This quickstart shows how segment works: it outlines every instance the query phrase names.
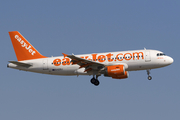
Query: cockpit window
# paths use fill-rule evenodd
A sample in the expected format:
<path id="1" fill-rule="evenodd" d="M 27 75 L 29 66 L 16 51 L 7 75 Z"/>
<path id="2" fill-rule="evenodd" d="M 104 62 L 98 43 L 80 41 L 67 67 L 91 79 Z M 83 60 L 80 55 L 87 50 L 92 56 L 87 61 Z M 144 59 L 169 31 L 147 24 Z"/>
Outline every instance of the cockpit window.
<path id="1" fill-rule="evenodd" d="M 157 56 L 165 56 L 165 54 L 163 53 L 158 53 Z"/>

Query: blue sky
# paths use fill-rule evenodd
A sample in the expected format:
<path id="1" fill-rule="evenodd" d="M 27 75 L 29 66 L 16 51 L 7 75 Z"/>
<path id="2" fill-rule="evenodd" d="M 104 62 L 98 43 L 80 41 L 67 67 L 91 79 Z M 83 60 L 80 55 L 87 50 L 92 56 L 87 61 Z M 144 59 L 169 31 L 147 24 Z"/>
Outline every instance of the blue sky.
<path id="1" fill-rule="evenodd" d="M 180 1 L 176 0 L 123 0 L 90 0 L 65 0 L 50 0 L 52 1 L 44 0 L 3 0 L 0 5 L 0 34 L 1 38 L 0 51 L 1 55 L 0 88 L 0 119 L 5 120 L 37 120 L 41 119 L 46 120 L 57 120 L 61 119 L 66 120 L 90 120 L 94 119 L 113 120 L 161 120 L 159 119 L 167 120 L 171 119 L 176 120 L 180 120 L 180 107 L 179 66 L 179 58 L 180 18 L 179 14 L 180 10 Z M 61 76 L 55 76 L 26 72 L 7 68 L 6 66 L 9 60 L 17 60 L 7 31 L 19 31 L 41 53 L 46 56 L 59 56 L 63 53 L 72 54 L 70 53 L 79 54 L 128 50 L 141 49 L 145 47 L 148 49 L 154 49 L 162 51 L 174 59 L 174 63 L 168 67 L 151 70 L 151 75 L 153 78 L 150 82 L 147 78 L 146 71 L 140 71 L 130 72 L 129 78 L 124 80 L 119 80 L 108 78 L 103 76 L 99 77 L 100 82 L 100 86 L 96 87 L 90 83 L 91 76 L 73 76 L 69 77 Z"/>

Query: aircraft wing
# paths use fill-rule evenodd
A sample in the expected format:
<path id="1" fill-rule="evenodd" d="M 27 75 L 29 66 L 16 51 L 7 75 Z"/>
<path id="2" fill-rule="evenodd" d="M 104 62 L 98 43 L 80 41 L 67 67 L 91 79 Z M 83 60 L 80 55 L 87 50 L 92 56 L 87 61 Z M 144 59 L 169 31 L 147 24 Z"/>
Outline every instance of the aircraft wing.
<path id="1" fill-rule="evenodd" d="M 76 55 L 69 55 L 62 53 L 64 56 L 65 57 L 67 57 L 73 60 L 70 61 L 74 64 L 78 64 L 80 67 L 78 68 L 83 68 L 84 66 L 85 69 L 85 73 L 87 71 L 96 70 L 100 70 L 105 67 L 105 65 L 101 63 L 94 61 L 89 60 L 75 56 Z"/>

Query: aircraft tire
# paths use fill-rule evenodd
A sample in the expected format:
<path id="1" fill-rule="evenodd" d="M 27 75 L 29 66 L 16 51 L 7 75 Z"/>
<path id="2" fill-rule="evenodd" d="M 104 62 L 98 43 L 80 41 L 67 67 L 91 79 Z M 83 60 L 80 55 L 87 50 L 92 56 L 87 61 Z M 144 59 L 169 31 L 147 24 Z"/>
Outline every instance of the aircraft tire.
<path id="1" fill-rule="evenodd" d="M 100 83 L 97 79 L 93 78 L 92 78 L 90 82 L 96 86 L 98 86 Z"/>
<path id="2" fill-rule="evenodd" d="M 96 79 L 94 78 L 93 79 L 92 77 L 91 82 L 93 85 L 96 81 Z"/>
<path id="3" fill-rule="evenodd" d="M 148 76 L 148 80 L 151 80 L 153 78 L 150 76 Z"/>
<path id="4" fill-rule="evenodd" d="M 96 86 L 98 86 L 100 83 L 97 79 L 94 84 Z"/>

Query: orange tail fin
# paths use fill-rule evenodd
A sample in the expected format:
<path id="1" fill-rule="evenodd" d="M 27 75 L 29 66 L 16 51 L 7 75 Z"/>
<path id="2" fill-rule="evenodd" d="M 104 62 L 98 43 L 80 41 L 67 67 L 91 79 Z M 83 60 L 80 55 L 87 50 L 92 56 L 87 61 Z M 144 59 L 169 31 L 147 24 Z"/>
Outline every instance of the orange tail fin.
<path id="1" fill-rule="evenodd" d="M 11 31 L 13 32 L 9 32 L 10 37 L 15 51 L 16 55 L 18 61 L 28 60 L 42 58 L 46 58 L 46 57 L 40 54 L 26 39 L 17 31 Z"/>

